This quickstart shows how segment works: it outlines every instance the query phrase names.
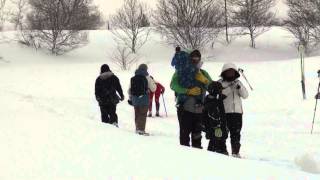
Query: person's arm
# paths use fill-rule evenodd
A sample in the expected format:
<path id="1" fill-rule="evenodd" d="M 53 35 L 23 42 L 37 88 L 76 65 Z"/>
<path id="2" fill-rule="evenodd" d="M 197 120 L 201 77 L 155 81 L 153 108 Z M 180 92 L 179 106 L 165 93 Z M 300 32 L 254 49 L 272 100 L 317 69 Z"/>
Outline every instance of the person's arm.
<path id="1" fill-rule="evenodd" d="M 98 78 L 97 77 L 95 84 L 95 96 L 97 101 L 99 102 L 101 99 L 100 95 L 101 96 L 102 89 L 100 88 L 102 88 L 100 79 Z"/>
<path id="2" fill-rule="evenodd" d="M 118 93 L 123 101 L 124 97 L 124 96 L 122 88 L 120 82 L 119 78 L 115 76 L 115 88 Z"/>
<path id="3" fill-rule="evenodd" d="M 162 95 L 165 91 L 165 88 L 162 84 L 158 83 L 159 86 L 161 90 Z"/>
<path id="4" fill-rule="evenodd" d="M 179 94 L 187 94 L 188 89 L 185 88 L 180 85 L 179 82 L 178 74 L 176 73 L 175 72 L 171 80 L 170 87 L 173 91 Z"/>
<path id="5" fill-rule="evenodd" d="M 242 83 L 240 80 L 237 84 L 238 84 L 238 87 L 237 87 L 240 97 L 244 98 L 242 99 L 247 99 L 249 95 L 249 94 L 246 88 Z"/>
<path id="6" fill-rule="evenodd" d="M 204 74 L 204 75 L 209 81 L 210 83 L 213 82 L 212 78 L 211 77 L 207 71 L 203 70 L 200 71 Z"/>

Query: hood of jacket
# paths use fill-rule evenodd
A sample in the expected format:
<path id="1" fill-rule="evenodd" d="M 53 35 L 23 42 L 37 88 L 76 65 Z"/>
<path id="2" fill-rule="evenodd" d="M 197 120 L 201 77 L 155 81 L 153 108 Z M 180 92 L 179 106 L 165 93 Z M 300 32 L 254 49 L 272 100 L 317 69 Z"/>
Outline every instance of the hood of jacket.
<path id="1" fill-rule="evenodd" d="M 107 72 L 105 72 L 101 74 L 100 75 L 99 77 L 104 80 L 109 78 L 113 76 L 115 74 L 109 71 Z"/>
<path id="2" fill-rule="evenodd" d="M 228 70 L 232 69 L 236 72 L 236 76 L 235 79 L 239 78 L 240 76 L 240 72 L 239 74 L 237 66 L 233 63 L 228 63 L 224 64 L 224 65 L 222 69 L 221 75 L 219 76 L 223 77 L 224 72 L 226 72 Z"/>

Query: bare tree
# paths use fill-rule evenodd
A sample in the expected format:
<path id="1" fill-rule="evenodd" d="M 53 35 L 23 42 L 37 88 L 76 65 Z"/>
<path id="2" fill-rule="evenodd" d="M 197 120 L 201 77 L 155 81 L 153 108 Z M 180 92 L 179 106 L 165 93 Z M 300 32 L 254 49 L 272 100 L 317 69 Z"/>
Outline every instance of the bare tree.
<path id="1" fill-rule="evenodd" d="M 0 0 L 0 31 L 3 30 L 3 26 L 5 21 L 6 15 L 5 9 L 6 1 L 6 0 Z"/>
<path id="2" fill-rule="evenodd" d="M 274 0 L 233 0 L 231 2 L 234 7 L 232 12 L 233 16 L 233 23 L 238 26 L 244 27 L 244 33 L 242 34 L 246 34 L 250 35 L 251 41 L 251 46 L 252 48 L 256 48 L 256 41 L 255 43 L 256 38 L 262 34 L 270 29 L 271 24 L 276 14 L 270 11 L 273 6 L 274 6 L 275 2 Z"/>
<path id="3" fill-rule="evenodd" d="M 29 34 L 32 40 L 38 44 L 42 48 L 49 49 L 52 54 L 59 55 L 67 52 L 86 44 L 88 40 L 87 32 L 83 30 L 94 29 L 101 25 L 100 14 L 96 7 L 92 5 L 92 0 L 50 0 L 52 1 L 44 0 L 29 0 L 31 8 L 31 12 L 28 14 L 27 19 L 28 24 L 27 29 L 31 29 L 31 34 Z"/>
<path id="4" fill-rule="evenodd" d="M 139 59 L 138 59 L 137 55 L 133 54 L 129 48 L 124 46 L 118 45 L 116 49 L 112 55 L 111 54 L 111 58 L 114 64 L 116 64 L 122 70 L 130 70 L 131 66 L 138 62 Z"/>
<path id="5" fill-rule="evenodd" d="M 303 1 L 295 0 L 287 0 L 287 5 L 289 6 L 289 10 L 288 17 L 285 21 L 285 28 L 294 35 L 295 38 L 297 39 L 296 46 L 303 45 L 306 53 L 308 55 L 317 48 L 320 42 L 320 14 L 319 16 L 320 10 L 320 2 L 317 0 L 307 0 Z"/>
<path id="6" fill-rule="evenodd" d="M 145 12 L 146 14 L 146 6 L 138 0 L 125 0 L 123 6 L 117 11 L 115 15 L 111 17 L 112 28 L 112 32 L 116 38 L 117 42 L 123 44 L 123 46 L 128 47 L 134 53 L 145 44 L 148 39 L 150 31 L 150 28 L 143 27 L 142 23 L 146 17 Z"/>
<path id="7" fill-rule="evenodd" d="M 229 39 L 229 30 L 228 32 L 229 28 L 229 21 L 228 6 L 228 1 L 226 0 L 224 0 L 224 10 L 225 26 L 226 41 L 228 44 L 232 41 Z"/>
<path id="8" fill-rule="evenodd" d="M 14 5 L 15 9 L 10 14 L 10 22 L 14 24 L 15 28 L 15 30 L 21 29 L 22 23 L 24 22 L 22 22 L 25 17 L 25 13 L 27 10 L 26 8 L 28 4 L 28 1 L 26 0 L 11 0 L 11 3 Z"/>
<path id="9" fill-rule="evenodd" d="M 223 15 L 222 7 L 217 3 L 220 1 L 214 0 L 159 0 L 157 10 L 155 14 L 155 18 L 157 30 L 166 38 L 168 43 L 172 45 L 178 45 L 184 48 L 191 49 L 203 49 L 209 43 L 214 42 L 216 38 L 221 31 Z"/>

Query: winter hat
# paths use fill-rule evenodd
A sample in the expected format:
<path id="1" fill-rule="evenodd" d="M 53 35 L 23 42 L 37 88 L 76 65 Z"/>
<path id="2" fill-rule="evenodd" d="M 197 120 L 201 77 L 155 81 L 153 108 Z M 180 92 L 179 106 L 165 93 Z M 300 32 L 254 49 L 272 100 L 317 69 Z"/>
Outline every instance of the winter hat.
<path id="1" fill-rule="evenodd" d="M 215 96 L 219 94 L 221 94 L 221 92 L 223 88 L 221 83 L 213 81 L 213 82 L 209 84 L 208 89 L 209 94 Z"/>
<path id="2" fill-rule="evenodd" d="M 111 71 L 110 70 L 109 66 L 107 64 L 103 64 L 101 67 L 101 74 L 107 72 Z"/>
<path id="3" fill-rule="evenodd" d="M 146 64 L 142 64 L 140 65 L 139 65 L 138 69 L 144 71 L 148 71 L 148 66 Z"/>
<path id="4" fill-rule="evenodd" d="M 178 45 L 175 49 L 176 52 L 180 52 L 181 50 L 181 49 Z"/>
<path id="5" fill-rule="evenodd" d="M 220 76 L 225 79 L 225 72 L 231 69 L 235 71 L 235 75 L 236 74 L 234 78 L 236 79 L 240 77 L 240 72 L 239 74 L 237 66 L 233 63 L 228 63 L 224 64 L 224 65 L 222 69 L 222 72 Z"/>
<path id="6" fill-rule="evenodd" d="M 191 59 L 193 57 L 197 57 L 201 58 L 201 54 L 199 50 L 195 50 L 191 52 L 190 55 Z"/>

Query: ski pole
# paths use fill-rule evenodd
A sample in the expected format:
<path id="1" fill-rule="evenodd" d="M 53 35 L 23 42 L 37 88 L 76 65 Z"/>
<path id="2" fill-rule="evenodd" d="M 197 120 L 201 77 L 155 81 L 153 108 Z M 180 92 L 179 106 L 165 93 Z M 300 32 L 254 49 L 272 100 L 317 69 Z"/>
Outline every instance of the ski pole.
<path id="1" fill-rule="evenodd" d="M 165 111 L 166 115 L 167 118 L 168 116 L 167 110 L 166 106 L 164 96 L 162 93 L 162 98 Z"/>
<path id="2" fill-rule="evenodd" d="M 239 68 L 238 70 L 241 74 L 249 86 L 252 91 L 253 91 L 253 89 L 251 85 L 246 77 L 244 73 L 244 70 Z"/>
<path id="3" fill-rule="evenodd" d="M 314 112 L 313 120 L 312 125 L 311 134 L 313 134 L 313 131 L 315 119 L 317 108 L 318 100 L 320 97 L 319 98 L 320 92 L 320 70 L 318 71 L 319 83 L 317 91 L 317 94 L 315 98 L 316 98 L 316 102 Z"/>

